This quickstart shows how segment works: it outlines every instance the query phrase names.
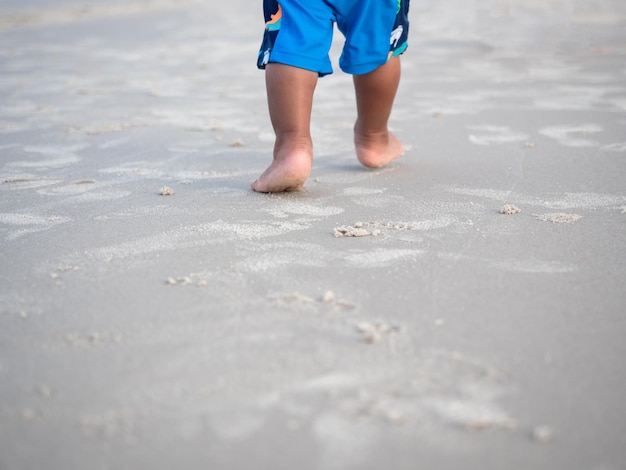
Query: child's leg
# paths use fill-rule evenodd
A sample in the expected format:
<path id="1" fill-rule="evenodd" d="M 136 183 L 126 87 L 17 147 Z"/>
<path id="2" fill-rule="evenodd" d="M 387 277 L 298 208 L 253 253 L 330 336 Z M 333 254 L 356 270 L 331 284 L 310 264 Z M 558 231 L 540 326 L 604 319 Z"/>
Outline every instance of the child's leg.
<path id="1" fill-rule="evenodd" d="M 276 136 L 274 149 L 273 162 L 251 186 L 253 190 L 260 192 L 298 191 L 302 188 L 311 171 L 313 154 L 313 147 L 310 132 L 310 121 L 314 91 L 317 83 L 318 73 L 299 68 L 271 62 L 266 68 L 266 84 L 270 117 Z"/>
<path id="2" fill-rule="evenodd" d="M 365 166 L 372 168 L 382 167 L 403 154 L 403 147 L 401 143 L 388 129 L 387 125 L 400 79 L 400 57 L 392 57 L 386 64 L 367 74 L 354 76 L 354 83 L 356 95 L 358 115 L 354 130 L 356 151 L 359 161 Z"/>

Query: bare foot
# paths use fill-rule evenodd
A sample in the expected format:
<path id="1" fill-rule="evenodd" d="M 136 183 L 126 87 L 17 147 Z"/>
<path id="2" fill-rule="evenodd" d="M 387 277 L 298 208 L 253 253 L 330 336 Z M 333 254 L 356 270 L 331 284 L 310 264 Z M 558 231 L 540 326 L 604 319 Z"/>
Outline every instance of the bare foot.
<path id="1" fill-rule="evenodd" d="M 272 163 L 262 174 L 258 179 L 251 184 L 251 189 L 258 192 L 266 193 L 270 193 L 297 191 L 301 190 L 310 174 L 312 165 L 312 156 L 309 152 L 303 151 L 297 151 L 289 154 L 288 156 L 280 158 L 275 157 Z"/>
<path id="2" fill-rule="evenodd" d="M 366 136 L 355 132 L 355 144 L 357 157 L 361 164 L 369 168 L 379 168 L 384 166 L 403 155 L 404 151 L 402 143 L 389 131 L 376 135 L 370 135 Z"/>

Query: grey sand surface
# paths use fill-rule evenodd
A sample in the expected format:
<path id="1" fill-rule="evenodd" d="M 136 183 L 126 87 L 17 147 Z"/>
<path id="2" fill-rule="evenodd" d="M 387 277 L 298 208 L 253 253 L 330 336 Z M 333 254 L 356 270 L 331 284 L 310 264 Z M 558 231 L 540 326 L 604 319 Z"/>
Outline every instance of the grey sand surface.
<path id="1" fill-rule="evenodd" d="M 313 122 L 316 156 L 313 173 L 303 192 L 271 196 L 252 193 L 248 185 L 270 162 L 273 137 L 266 110 L 263 75 L 254 68 L 262 30 L 261 1 L 16 2 L 0 2 L 0 470 L 181 468 L 240 469 L 624 469 L 626 458 L 626 320 L 626 7 L 622 1 L 413 1 L 411 42 L 391 126 L 408 148 L 405 156 L 383 170 L 359 168 L 352 150 L 353 97 L 350 78 L 338 72 L 319 83 Z"/>

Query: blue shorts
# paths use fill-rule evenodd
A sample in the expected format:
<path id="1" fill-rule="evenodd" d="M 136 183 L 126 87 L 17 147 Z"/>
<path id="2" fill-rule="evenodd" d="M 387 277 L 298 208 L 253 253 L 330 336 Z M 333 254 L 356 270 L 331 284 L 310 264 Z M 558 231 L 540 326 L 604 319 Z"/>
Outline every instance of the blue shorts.
<path id="1" fill-rule="evenodd" d="M 339 63 L 344 72 L 352 74 L 362 74 L 369 73 L 385 63 L 393 56 L 400 55 L 406 50 L 409 27 L 408 13 L 410 0 L 264 0 L 264 10 L 266 26 L 257 64 L 262 70 L 267 63 L 280 63 L 313 71 L 322 76 L 333 72 L 331 62 L 328 54 L 332 43 L 333 27 L 335 23 L 346 39 Z"/>

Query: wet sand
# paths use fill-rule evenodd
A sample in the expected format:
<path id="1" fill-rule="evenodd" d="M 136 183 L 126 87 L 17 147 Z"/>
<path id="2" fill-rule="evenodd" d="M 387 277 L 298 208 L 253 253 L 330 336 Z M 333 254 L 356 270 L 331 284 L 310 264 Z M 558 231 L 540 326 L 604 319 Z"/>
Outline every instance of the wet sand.
<path id="1" fill-rule="evenodd" d="M 270 162 L 273 137 L 266 110 L 263 75 L 254 68 L 262 29 L 260 3 L 156 0 L 75 3 L 61 0 L 0 3 L 0 469 L 117 469 L 195 467 L 215 469 L 562 469 L 617 470 L 625 468 L 626 324 L 626 7 L 618 0 L 576 2 L 572 0 L 445 2 L 435 6 L 413 1 L 410 48 L 403 58 L 403 79 L 392 121 L 393 131 L 408 145 L 406 155 L 380 171 L 360 168 L 353 153 L 351 129 L 355 114 L 350 77 L 338 72 L 319 81 L 313 121 L 316 154 L 312 176 L 302 192 L 276 195 L 254 194 L 248 186 Z"/>

